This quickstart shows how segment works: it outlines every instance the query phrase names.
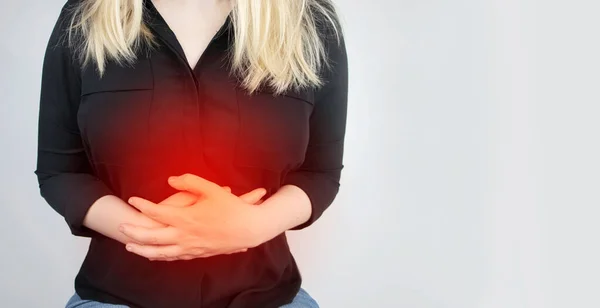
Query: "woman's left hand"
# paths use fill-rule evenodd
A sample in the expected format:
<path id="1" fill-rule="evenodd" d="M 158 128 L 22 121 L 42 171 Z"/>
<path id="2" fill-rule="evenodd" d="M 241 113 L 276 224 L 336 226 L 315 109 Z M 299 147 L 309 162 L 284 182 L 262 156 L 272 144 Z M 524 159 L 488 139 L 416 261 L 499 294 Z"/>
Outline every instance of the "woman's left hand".
<path id="1" fill-rule="evenodd" d="M 141 244 L 131 243 L 126 244 L 127 250 L 152 260 L 188 260 L 200 257 L 207 257 L 222 254 L 229 254 L 244 251 L 249 248 L 255 247 L 276 235 L 274 230 L 269 230 L 268 223 L 261 211 L 260 206 L 247 202 L 217 184 L 192 174 L 169 178 L 169 184 L 176 189 L 190 192 L 198 196 L 198 201 L 188 206 L 172 206 L 157 204 L 139 197 L 131 197 L 128 202 L 150 218 L 168 225 L 160 228 L 147 228 L 124 224 L 119 230 Z"/>

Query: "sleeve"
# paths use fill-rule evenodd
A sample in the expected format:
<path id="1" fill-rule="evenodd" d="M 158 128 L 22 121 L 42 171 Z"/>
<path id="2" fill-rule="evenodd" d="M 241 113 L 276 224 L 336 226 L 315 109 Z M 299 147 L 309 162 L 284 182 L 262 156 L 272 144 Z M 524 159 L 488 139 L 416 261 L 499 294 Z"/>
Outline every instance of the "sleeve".
<path id="1" fill-rule="evenodd" d="M 72 56 L 64 35 L 69 21 L 67 17 L 69 1 L 63 8 L 50 36 L 43 60 L 38 125 L 37 162 L 35 173 L 39 184 L 40 194 L 53 209 L 64 217 L 73 235 L 85 237 L 92 237 L 96 232 L 82 225 L 83 221 L 88 210 L 95 201 L 105 195 L 112 194 L 111 190 L 98 178 L 94 175 L 83 146 L 77 123 L 77 109 L 80 97 L 80 85 L 79 70 Z"/>
<path id="2" fill-rule="evenodd" d="M 313 224 L 331 204 L 339 191 L 341 173 L 343 166 L 343 160 L 344 141 L 346 126 L 348 87 L 348 72 L 347 57 L 344 38 L 340 29 L 340 38 L 339 42 L 333 33 L 327 33 L 324 46 L 329 59 L 330 65 L 323 76 L 325 83 L 322 87 L 315 91 L 315 105 L 310 118 L 310 133 L 308 146 L 303 164 L 298 169 L 288 173 L 284 179 L 284 184 L 294 185 L 302 189 L 309 197 L 312 209 L 312 214 L 308 221 L 291 230 L 301 230 Z"/>

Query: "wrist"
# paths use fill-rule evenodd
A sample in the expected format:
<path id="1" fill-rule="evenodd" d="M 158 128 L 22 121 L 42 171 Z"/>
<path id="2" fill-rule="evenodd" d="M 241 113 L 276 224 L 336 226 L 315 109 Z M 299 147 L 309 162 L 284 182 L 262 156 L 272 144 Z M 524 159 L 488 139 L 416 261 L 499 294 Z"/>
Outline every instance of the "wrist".
<path id="1" fill-rule="evenodd" d="M 310 200 L 305 192 L 297 186 L 289 185 L 285 185 L 269 198 L 256 207 L 259 213 L 258 225 L 262 236 L 270 239 L 305 222 L 310 218 L 312 211 Z"/>

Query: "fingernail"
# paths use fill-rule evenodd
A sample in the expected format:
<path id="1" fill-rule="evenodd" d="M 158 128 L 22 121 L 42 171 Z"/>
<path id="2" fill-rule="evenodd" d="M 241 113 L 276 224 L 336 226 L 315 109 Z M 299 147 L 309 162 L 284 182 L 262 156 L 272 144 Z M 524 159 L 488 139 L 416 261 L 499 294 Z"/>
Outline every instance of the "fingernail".
<path id="1" fill-rule="evenodd" d="M 129 251 L 132 251 L 133 249 L 134 248 L 130 245 L 126 245 L 126 249 Z"/>
<path id="2" fill-rule="evenodd" d="M 172 176 L 168 178 L 168 182 L 171 183 L 173 183 L 176 179 L 176 177 Z"/>

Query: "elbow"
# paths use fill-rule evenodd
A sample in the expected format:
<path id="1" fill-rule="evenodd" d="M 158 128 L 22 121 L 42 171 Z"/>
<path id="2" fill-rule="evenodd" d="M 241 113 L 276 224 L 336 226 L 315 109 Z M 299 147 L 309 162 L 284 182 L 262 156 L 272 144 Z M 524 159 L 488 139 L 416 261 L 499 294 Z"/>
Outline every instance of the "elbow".
<path id="1" fill-rule="evenodd" d="M 55 175 L 42 170 L 42 169 L 38 168 L 33 171 L 36 178 L 38 185 L 38 189 L 41 195 L 44 196 L 44 190 L 45 184 L 47 184 Z"/>

